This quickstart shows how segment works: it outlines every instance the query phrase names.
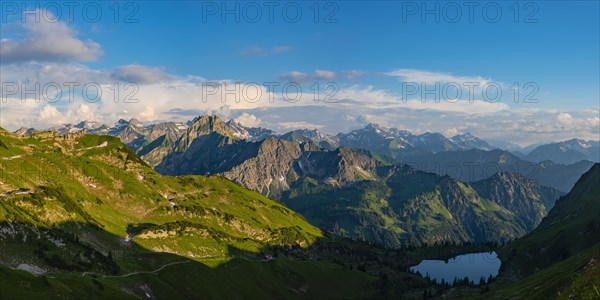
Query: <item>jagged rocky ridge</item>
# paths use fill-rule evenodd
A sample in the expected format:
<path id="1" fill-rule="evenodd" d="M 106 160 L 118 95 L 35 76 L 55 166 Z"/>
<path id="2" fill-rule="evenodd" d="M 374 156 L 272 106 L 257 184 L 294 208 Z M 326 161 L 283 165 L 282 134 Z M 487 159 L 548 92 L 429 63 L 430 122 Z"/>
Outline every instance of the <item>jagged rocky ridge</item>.
<path id="1" fill-rule="evenodd" d="M 117 126 L 120 137 L 135 145 L 138 138 L 144 145 L 137 148 L 138 155 L 161 173 L 173 175 L 198 174 L 220 174 L 246 187 L 283 202 L 314 219 L 331 213 L 331 207 L 311 215 L 307 207 L 297 203 L 310 202 L 315 207 L 327 205 L 312 203 L 312 199 L 325 195 L 334 200 L 343 191 L 347 191 L 366 182 L 365 189 L 402 189 L 396 185 L 388 186 L 390 175 L 381 175 L 394 168 L 392 159 L 377 154 L 372 148 L 370 152 L 337 147 L 341 134 L 335 137 L 321 133 L 316 130 L 295 131 L 276 138 L 249 139 L 247 134 L 240 133 L 243 126 L 231 121 L 226 123 L 214 116 L 201 116 L 185 125 L 175 124 L 178 130 L 169 130 L 173 125 L 158 124 L 154 126 L 166 133 L 156 138 L 161 131 L 155 130 L 156 134 L 136 135 L 143 127 L 137 121 L 127 122 L 123 121 Z M 352 138 L 344 137 L 357 143 L 358 148 L 377 144 L 377 136 L 388 143 L 378 143 L 386 147 L 390 140 L 402 141 L 405 148 L 416 149 L 415 145 L 433 150 L 425 154 L 421 150 L 411 156 L 417 163 L 409 162 L 410 166 L 472 182 L 487 179 L 501 179 L 502 177 L 489 177 L 499 171 L 505 173 L 509 171 L 525 175 L 514 181 L 502 181 L 496 186 L 505 188 L 535 183 L 525 182 L 527 177 L 564 191 L 574 182 L 562 179 L 566 176 L 573 177 L 586 170 L 586 162 L 571 166 L 554 165 L 550 161 L 534 165 L 542 168 L 542 172 L 533 173 L 512 169 L 522 161 L 508 152 L 497 150 L 444 151 L 453 148 L 456 142 L 485 147 L 485 143 L 467 134 L 446 140 L 441 134 L 428 134 L 413 136 L 407 132 L 370 124 L 364 129 L 353 132 Z M 522 235 L 532 229 L 544 215 L 554 199 L 546 193 L 526 191 L 530 194 L 520 194 L 520 204 L 504 203 L 499 206 L 511 213 L 518 210 L 520 218 L 511 221 L 515 224 L 502 234 L 470 231 L 465 227 L 480 227 L 482 223 L 461 224 L 462 228 L 451 222 L 438 222 L 440 226 L 456 226 L 452 233 L 442 233 L 430 235 L 430 241 L 491 241 L 490 236 L 495 236 L 494 241 L 504 241 Z M 365 223 L 351 231 L 339 224 L 315 222 L 323 228 L 353 237 L 369 240 L 392 246 L 423 243 L 426 239 L 422 229 L 430 226 L 421 220 L 405 229 L 395 221 L 382 223 L 380 219 L 404 219 L 407 214 L 389 216 L 385 214 L 367 222 L 360 221 L 366 214 L 361 210 L 353 215 L 354 221 Z M 441 161 L 459 161 L 459 166 L 470 166 L 451 155 L 462 155 L 467 163 L 479 158 L 479 165 L 494 164 L 501 167 L 486 174 L 465 177 L 466 172 L 451 174 L 452 168 L 432 169 L 427 165 L 431 157 L 442 157 Z M 479 190 L 478 198 L 498 199 Z M 388 233 L 376 226 L 391 226 L 395 229 Z M 354 198 L 359 199 L 364 191 L 355 190 Z M 480 187 L 482 183 L 476 182 L 470 188 Z M 430 218 L 424 212 L 418 219 Z M 460 210 L 450 211 L 451 218 L 458 218 L 452 215 Z M 417 192 L 424 194 L 431 191 L 422 190 Z M 463 197 L 455 192 L 452 197 Z M 495 222 L 504 217 L 495 216 Z M 374 230 L 374 235 L 364 230 Z M 292 202 L 292 198 L 304 200 Z M 357 201 L 353 205 L 365 205 Z M 461 204 L 468 207 L 468 201 Z M 410 197 L 421 197 L 416 194 Z M 436 186 L 434 190 L 442 189 Z"/>
<path id="2" fill-rule="evenodd" d="M 193 174 L 220 174 L 239 184 L 282 202 L 306 216 L 308 220 L 326 230 L 351 237 L 379 243 L 389 247 L 449 241 L 504 242 L 523 235 L 535 227 L 560 195 L 559 191 L 541 186 L 519 174 L 502 173 L 469 185 L 449 177 L 422 172 L 405 165 L 393 165 L 387 160 L 364 150 L 341 148 L 330 150 L 324 149 L 311 140 L 301 142 L 270 138 L 259 141 L 249 141 L 236 138 L 224 122 L 215 117 L 203 116 L 190 126 L 186 134 L 194 138 L 181 138 L 175 151 L 166 156 L 156 168 L 160 173 L 172 175 Z"/>
<path id="3" fill-rule="evenodd" d="M 225 135 L 232 139 L 258 142 L 270 138 L 275 138 L 295 142 L 312 142 L 322 148 L 333 150 L 339 147 L 345 147 L 368 150 L 386 160 L 408 164 L 417 169 L 442 175 L 449 175 L 462 181 L 471 182 L 487 178 L 497 172 L 507 172 L 520 173 L 541 184 L 566 192 L 570 190 L 578 177 L 590 168 L 598 151 L 598 141 L 573 140 L 540 146 L 530 157 L 517 152 L 510 152 L 494 148 L 488 143 L 468 133 L 457 135 L 451 138 L 446 138 L 438 133 L 426 133 L 419 135 L 414 135 L 407 131 L 371 124 L 364 128 L 334 135 L 327 134 L 317 130 L 296 130 L 280 135 L 270 129 L 246 127 L 232 119 L 226 123 L 222 122 L 221 129 L 228 131 Z M 63 133 L 85 130 L 90 133 L 105 134 L 119 137 L 152 167 L 158 166 L 164 158 L 176 150 L 178 139 L 186 134 L 188 127 L 200 120 L 201 116 L 184 124 L 171 122 L 154 124 L 145 126 L 135 119 L 128 121 L 122 120 L 111 126 L 101 125 L 96 122 L 85 121 L 75 125 L 69 124 L 62 126 L 51 129 Z M 34 132 L 34 129 L 22 128 L 16 132 L 23 134 Z M 193 136 L 183 139 L 193 140 Z M 564 162 L 575 162 L 568 165 Z"/>

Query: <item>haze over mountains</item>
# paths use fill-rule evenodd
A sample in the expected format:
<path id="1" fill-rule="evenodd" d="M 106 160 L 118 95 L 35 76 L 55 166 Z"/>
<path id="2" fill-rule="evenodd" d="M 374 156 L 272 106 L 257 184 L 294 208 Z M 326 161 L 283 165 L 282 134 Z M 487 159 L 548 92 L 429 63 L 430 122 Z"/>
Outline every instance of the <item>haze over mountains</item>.
<path id="1" fill-rule="evenodd" d="M 566 164 L 572 164 L 584 160 L 597 161 L 600 156 L 600 141 L 587 141 L 579 139 L 572 139 L 565 141 L 543 145 L 537 147 L 527 154 L 524 158 L 529 161 L 538 162 L 549 160 L 557 163 Z"/>
<path id="2" fill-rule="evenodd" d="M 580 175 L 589 169 L 593 163 L 600 161 L 600 145 L 598 141 L 587 141 L 576 139 L 537 146 L 526 155 L 519 151 L 512 152 L 496 148 L 485 141 L 467 133 L 448 138 L 438 133 L 428 133 L 414 135 L 407 131 L 370 124 L 364 128 L 334 135 L 327 134 L 315 129 L 296 130 L 281 134 L 269 129 L 245 127 L 233 119 L 222 125 L 229 131 L 223 135 L 236 139 L 258 142 L 270 137 L 298 143 L 311 141 L 319 147 L 328 150 L 344 147 L 368 150 L 378 155 L 392 158 L 395 162 L 408 164 L 417 169 L 442 175 L 449 175 L 462 181 L 472 182 L 487 178 L 498 172 L 514 172 L 522 174 L 540 184 L 554 188 L 567 193 Z M 175 150 L 178 139 L 185 135 L 189 127 L 201 118 L 197 117 L 185 123 L 170 122 L 144 125 L 135 118 L 129 121 L 121 120 L 110 126 L 91 121 L 84 121 L 74 125 L 70 124 L 49 129 L 60 133 L 75 132 L 85 129 L 87 133 L 106 134 L 119 137 L 153 167 L 159 165 L 165 157 Z M 34 129 L 22 128 L 15 133 L 23 134 L 32 133 Z M 185 140 L 192 141 L 196 136 L 187 136 Z M 206 169 L 204 174 L 215 170 Z"/>
<path id="3" fill-rule="evenodd" d="M 248 140 L 261 140 L 271 136 L 290 141 L 304 141 L 311 140 L 317 143 L 321 148 L 334 149 L 340 146 L 368 150 L 399 159 L 421 154 L 433 154 L 446 151 L 461 151 L 475 149 L 487 151 L 496 149 L 510 152 L 515 156 L 530 162 L 540 162 L 548 160 L 561 164 L 571 164 L 584 160 L 600 162 L 600 141 L 573 139 L 559 142 L 544 144 L 534 144 L 523 148 L 509 142 L 497 141 L 487 142 L 469 133 L 459 134 L 449 138 L 439 133 L 424 133 L 416 136 L 408 131 L 385 127 L 372 123 L 361 129 L 357 129 L 350 132 L 333 135 L 322 132 L 317 129 L 299 129 L 284 133 L 279 133 L 266 128 L 247 127 L 234 120 L 230 120 L 226 124 L 234 133 L 235 137 Z M 111 126 L 92 121 L 83 121 L 77 124 L 68 124 L 47 129 L 61 133 L 77 132 L 84 129 L 89 133 L 107 134 L 120 137 L 134 150 L 157 139 L 167 133 L 171 140 L 175 140 L 184 133 L 185 129 L 201 117 L 197 117 L 185 123 L 179 122 L 168 122 L 145 125 L 135 118 L 128 121 L 121 119 Z M 36 131 L 36 129 L 23 127 L 14 132 L 18 134 L 26 134 Z"/>

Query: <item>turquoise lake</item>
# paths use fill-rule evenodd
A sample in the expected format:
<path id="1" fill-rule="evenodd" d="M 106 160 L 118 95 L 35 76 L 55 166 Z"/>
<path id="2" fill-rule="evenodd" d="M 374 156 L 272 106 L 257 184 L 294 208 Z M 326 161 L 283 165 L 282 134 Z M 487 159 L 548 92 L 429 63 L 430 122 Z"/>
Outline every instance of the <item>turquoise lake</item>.
<path id="1" fill-rule="evenodd" d="M 482 252 L 480 253 L 474 253 L 459 255 L 446 261 L 440 260 L 423 260 L 417 265 L 410 268 L 410 271 L 418 273 L 422 276 L 427 276 L 439 283 L 443 280 L 448 283 L 452 283 L 455 278 L 462 279 L 466 277 L 471 281 L 475 283 L 479 283 L 481 277 L 487 280 L 490 276 L 495 277 L 499 271 L 501 263 L 495 252 Z"/>

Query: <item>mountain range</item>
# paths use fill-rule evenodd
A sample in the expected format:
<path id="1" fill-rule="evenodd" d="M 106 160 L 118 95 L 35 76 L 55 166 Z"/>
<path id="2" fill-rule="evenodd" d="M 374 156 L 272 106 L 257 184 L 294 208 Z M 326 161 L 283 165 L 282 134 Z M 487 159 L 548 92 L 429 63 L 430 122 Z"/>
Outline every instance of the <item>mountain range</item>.
<path id="1" fill-rule="evenodd" d="M 440 242 L 505 242 L 523 235 L 533 229 L 560 195 L 560 191 L 542 186 L 519 174 L 503 173 L 469 185 L 452 178 L 419 171 L 406 165 L 397 165 L 390 159 L 368 151 L 342 147 L 332 150 L 321 148 L 314 140 L 292 141 L 275 138 L 249 141 L 236 138 L 232 130 L 216 116 L 203 116 L 191 125 L 177 143 L 175 149 L 154 168 L 159 172 L 168 175 L 203 174 L 219 174 L 247 188 L 257 191 L 270 198 L 284 203 L 323 229 L 340 235 L 377 243 L 389 247 L 398 247 Z M 151 151 L 163 152 L 161 147 Z"/>
<path id="2" fill-rule="evenodd" d="M 247 128 L 234 121 L 225 122 L 215 116 L 200 116 L 186 123 L 161 123 L 144 126 L 137 120 L 121 120 L 111 127 L 89 122 L 53 129 L 61 133 L 83 131 L 117 136 L 152 167 L 164 175 L 219 174 L 241 185 L 287 205 L 324 230 L 348 237 L 377 243 L 389 247 L 399 247 L 440 242 L 505 242 L 521 236 L 535 228 L 559 196 L 570 190 L 575 181 L 594 164 L 588 161 L 567 165 L 544 161 L 537 163 L 528 162 L 506 151 L 494 149 L 486 142 L 469 134 L 458 135 L 448 139 L 438 133 L 412 134 L 406 131 L 369 124 L 365 128 L 334 136 L 315 130 L 297 130 L 280 135 L 265 128 Z"/>
<path id="3" fill-rule="evenodd" d="M 420 171 L 373 152 L 349 148 L 325 149 L 312 141 L 292 142 L 276 138 L 250 141 L 237 137 L 233 129 L 217 118 L 204 116 L 187 125 L 176 140 L 163 133 L 162 140 L 172 140 L 172 150 L 163 160 L 199 170 L 218 169 L 219 173 L 254 185 L 298 212 L 219 176 L 166 176 L 158 174 L 118 138 L 75 131 L 67 134 L 45 132 L 16 135 L 0 129 L 0 297 L 25 298 L 194 298 L 200 294 L 207 298 L 410 298 L 426 294 L 447 298 L 535 298 L 562 295 L 579 298 L 594 297 L 590 286 L 599 284 L 598 247 L 600 164 L 596 164 L 579 179 L 568 194 L 538 184 L 517 172 L 500 172 L 482 180 L 466 183 L 451 177 Z M 404 271 L 415 257 L 424 257 L 426 250 L 380 250 L 376 246 L 342 239 L 341 235 L 393 248 L 405 242 L 424 245 L 513 240 L 498 250 L 503 263 L 498 279 L 482 287 L 461 286 L 449 289 Z M 279 184 L 266 184 L 262 176 L 268 175 Z M 330 236 L 308 222 L 337 234 Z M 194 164 L 208 157 L 206 165 Z M 441 246 L 448 251 L 458 246 Z"/>
<path id="4" fill-rule="evenodd" d="M 415 156 L 448 151 L 462 151 L 475 149 L 487 151 L 494 150 L 503 150 L 529 162 L 540 162 L 549 160 L 555 163 L 566 165 L 575 163 L 585 160 L 600 162 L 600 141 L 576 139 L 546 144 L 533 144 L 524 148 L 505 141 L 485 141 L 467 132 L 448 138 L 441 134 L 428 132 L 416 135 L 404 130 L 382 126 L 372 123 L 367 125 L 363 128 L 333 135 L 322 132 L 317 129 L 300 129 L 281 134 L 269 129 L 257 127 L 247 127 L 232 119 L 225 124 L 233 131 L 234 136 L 240 139 L 259 141 L 271 137 L 297 142 L 311 140 L 317 143 L 320 147 L 332 150 L 339 147 L 344 147 L 369 150 L 398 159 L 399 162 L 408 160 Z M 175 140 L 184 133 L 185 129 L 201 117 L 197 117 L 185 123 L 179 122 L 167 122 L 144 125 L 137 119 L 132 119 L 128 121 L 121 119 L 112 125 L 105 125 L 92 121 L 83 121 L 77 124 L 67 124 L 47 129 L 61 133 L 77 132 L 84 129 L 89 133 L 106 134 L 119 137 L 129 146 L 135 150 L 157 139 L 167 133 L 171 140 Z M 17 134 L 27 134 L 37 131 L 32 128 L 23 127 L 13 132 Z"/>
<path id="5" fill-rule="evenodd" d="M 547 144 L 538 146 L 526 155 L 524 159 L 534 162 L 551 161 L 562 164 L 572 164 L 584 160 L 586 160 L 598 162 L 600 158 L 600 141 L 587 141 L 579 139 L 572 139 L 570 140 Z"/>
<path id="6" fill-rule="evenodd" d="M 464 151 L 448 151 L 431 154 L 415 155 L 400 161 L 420 170 L 431 172 L 441 175 L 448 175 L 463 181 L 471 182 L 487 178 L 498 172 L 510 172 L 522 174 L 540 184 L 566 192 L 570 190 L 581 175 L 590 169 L 594 162 L 586 160 L 579 161 L 572 164 L 566 165 L 547 160 L 535 163 L 527 161 L 507 151 L 497 150 L 486 151 L 475 149 Z"/>

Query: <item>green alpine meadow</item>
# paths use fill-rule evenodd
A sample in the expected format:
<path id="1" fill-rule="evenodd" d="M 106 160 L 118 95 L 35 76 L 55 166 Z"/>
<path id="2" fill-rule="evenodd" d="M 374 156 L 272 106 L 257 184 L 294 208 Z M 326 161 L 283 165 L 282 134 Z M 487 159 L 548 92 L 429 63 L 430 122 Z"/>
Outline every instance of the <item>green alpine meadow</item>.
<path id="1" fill-rule="evenodd" d="M 151 169 L 116 137 L 75 134 L 66 136 L 47 132 L 21 138 L 1 130 L 1 161 L 2 175 L 0 213 L 2 250 L 0 258 L 3 266 L 0 272 L 3 297 L 64 297 L 127 298 L 145 297 L 146 293 L 154 297 L 185 298 L 274 297 L 292 298 L 312 294 L 325 297 L 344 293 L 349 297 L 365 297 L 375 292 L 374 278 L 364 273 L 344 269 L 330 262 L 304 261 L 273 257 L 278 251 L 303 251 L 323 237 L 322 232 L 310 224 L 300 215 L 277 203 L 218 176 L 191 176 L 175 177 L 161 176 Z M 339 288 L 332 290 L 328 285 L 333 283 Z"/>

